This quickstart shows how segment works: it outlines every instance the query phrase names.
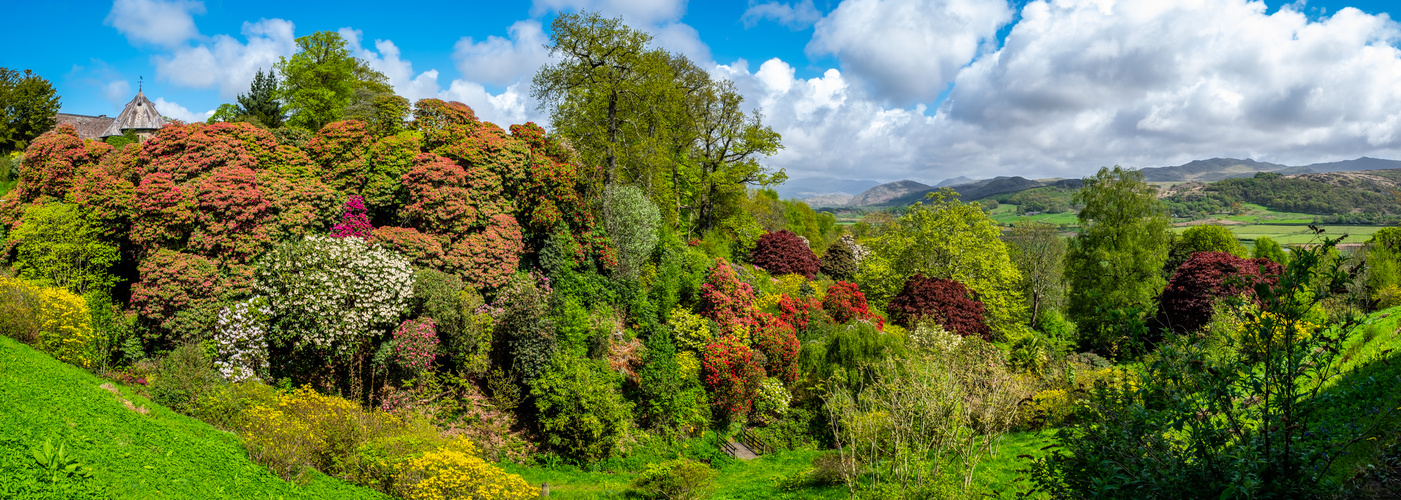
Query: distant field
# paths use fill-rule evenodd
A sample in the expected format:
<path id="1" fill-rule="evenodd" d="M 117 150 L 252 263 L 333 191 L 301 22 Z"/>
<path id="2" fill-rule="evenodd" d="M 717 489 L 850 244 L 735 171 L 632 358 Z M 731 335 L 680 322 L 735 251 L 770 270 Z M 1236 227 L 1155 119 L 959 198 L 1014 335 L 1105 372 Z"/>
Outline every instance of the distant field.
<path id="1" fill-rule="evenodd" d="M 1054 224 L 1061 224 L 1074 225 L 1078 224 L 1077 214 L 1070 212 L 1055 214 L 1042 214 L 1031 216 L 1017 215 L 1017 206 L 1008 204 L 1001 204 L 989 214 L 996 222 L 1002 225 L 1019 222 L 1025 220 L 1044 222 L 1048 222 Z"/>
<path id="2" fill-rule="evenodd" d="M 1251 243 L 1261 237 L 1268 237 L 1282 244 L 1298 244 L 1314 242 L 1316 238 L 1312 231 L 1305 225 L 1259 224 L 1229 226 L 1232 232 L 1242 241 Z M 1318 227 L 1324 230 L 1323 236 L 1334 237 L 1345 233 L 1350 236 L 1342 243 L 1362 243 L 1370 239 L 1376 231 L 1386 226 L 1334 225 L 1319 225 Z M 1174 230 L 1180 233 L 1187 227 L 1175 227 Z"/>

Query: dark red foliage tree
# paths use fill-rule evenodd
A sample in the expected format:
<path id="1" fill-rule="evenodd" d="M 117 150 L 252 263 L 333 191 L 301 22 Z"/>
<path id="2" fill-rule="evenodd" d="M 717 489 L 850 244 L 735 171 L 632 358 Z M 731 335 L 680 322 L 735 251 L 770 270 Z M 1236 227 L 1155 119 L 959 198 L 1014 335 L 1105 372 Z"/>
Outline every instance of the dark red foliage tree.
<path id="1" fill-rule="evenodd" d="M 984 305 L 972 297 L 962 283 L 952 280 L 926 277 L 918 273 L 907 280 L 901 292 L 892 299 L 887 308 L 892 322 L 903 327 L 910 328 L 923 319 L 934 320 L 946 329 L 963 336 L 978 336 L 990 340 L 991 331 L 984 321 Z"/>
<path id="2" fill-rule="evenodd" d="M 820 265 L 816 256 L 805 242 L 794 233 L 785 229 L 762 236 L 756 243 L 750 255 L 750 261 L 775 276 L 794 273 L 802 275 L 810 279 L 818 272 Z"/>
<path id="3" fill-rule="evenodd" d="M 1159 311 L 1156 319 L 1160 327 L 1181 332 L 1190 332 L 1200 329 L 1211 320 L 1214 303 L 1221 298 L 1245 294 L 1254 300 L 1254 286 L 1259 283 L 1275 284 L 1283 270 L 1282 266 L 1266 258 L 1244 259 L 1225 252 L 1199 252 L 1192 255 L 1177 269 L 1159 298 Z"/>
<path id="4" fill-rule="evenodd" d="M 884 320 L 870 311 L 865 297 L 856 284 L 839 280 L 829 288 L 822 304 L 827 313 L 838 323 L 845 323 L 854 319 L 866 320 L 876 324 L 878 329 L 883 330 Z"/>

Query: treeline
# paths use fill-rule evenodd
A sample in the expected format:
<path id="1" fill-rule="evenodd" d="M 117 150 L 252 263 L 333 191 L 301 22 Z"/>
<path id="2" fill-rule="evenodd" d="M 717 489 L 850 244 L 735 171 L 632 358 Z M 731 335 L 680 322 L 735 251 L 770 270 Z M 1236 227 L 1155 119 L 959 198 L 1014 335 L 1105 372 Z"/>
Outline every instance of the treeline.
<path id="1" fill-rule="evenodd" d="M 1275 173 L 1261 172 L 1250 178 L 1226 179 L 1207 184 L 1200 192 L 1170 195 L 1165 201 L 1174 217 L 1191 218 L 1237 210 L 1241 203 L 1255 203 L 1277 211 L 1303 213 L 1333 217 L 1329 222 L 1356 223 L 1389 223 L 1400 212 L 1401 202 L 1396 195 L 1368 182 L 1348 182 L 1340 178 L 1338 185 L 1304 177 L 1288 177 Z"/>

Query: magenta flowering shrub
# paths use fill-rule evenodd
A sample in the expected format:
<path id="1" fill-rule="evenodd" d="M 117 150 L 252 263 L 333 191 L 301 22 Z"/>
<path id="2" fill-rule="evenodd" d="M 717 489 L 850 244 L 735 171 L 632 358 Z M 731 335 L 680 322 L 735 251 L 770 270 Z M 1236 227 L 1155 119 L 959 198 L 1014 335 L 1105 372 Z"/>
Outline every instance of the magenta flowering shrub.
<path id="1" fill-rule="evenodd" d="M 363 198 L 357 195 L 351 195 L 345 203 L 341 222 L 332 227 L 332 236 L 337 238 L 354 237 L 369 239 L 374 229 L 369 220 Z"/>
<path id="2" fill-rule="evenodd" d="M 393 362 L 410 372 L 421 373 L 430 369 L 435 359 L 439 342 L 434 321 L 430 318 L 422 318 L 418 320 L 405 320 L 393 333 Z"/>

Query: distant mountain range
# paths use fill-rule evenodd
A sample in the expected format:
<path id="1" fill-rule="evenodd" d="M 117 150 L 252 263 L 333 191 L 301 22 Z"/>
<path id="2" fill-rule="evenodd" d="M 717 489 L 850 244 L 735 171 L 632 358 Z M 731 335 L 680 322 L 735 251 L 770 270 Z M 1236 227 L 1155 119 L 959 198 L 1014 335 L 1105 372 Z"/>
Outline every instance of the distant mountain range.
<path id="1" fill-rule="evenodd" d="M 1082 179 L 1028 179 L 1018 176 L 1001 176 L 991 179 L 975 180 L 964 177 L 947 179 L 932 186 L 909 180 L 880 184 L 873 181 L 850 181 L 833 178 L 796 181 L 801 189 L 780 189 L 780 195 L 804 200 L 813 207 L 831 207 L 902 206 L 922 200 L 927 193 L 943 187 L 951 187 L 966 201 L 1043 186 L 1080 187 Z M 1363 157 L 1357 159 L 1300 166 L 1290 166 L 1246 159 L 1216 158 L 1192 161 L 1180 166 L 1140 168 L 1147 182 L 1210 182 L 1230 178 L 1249 177 L 1259 172 L 1272 172 L 1284 175 L 1394 169 L 1401 168 L 1401 161 Z M 803 192 L 812 187 L 819 187 L 825 190 Z M 848 194 L 859 187 L 865 189 L 854 195 Z"/>

